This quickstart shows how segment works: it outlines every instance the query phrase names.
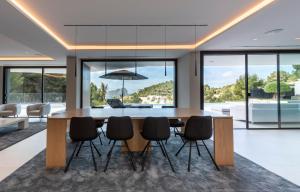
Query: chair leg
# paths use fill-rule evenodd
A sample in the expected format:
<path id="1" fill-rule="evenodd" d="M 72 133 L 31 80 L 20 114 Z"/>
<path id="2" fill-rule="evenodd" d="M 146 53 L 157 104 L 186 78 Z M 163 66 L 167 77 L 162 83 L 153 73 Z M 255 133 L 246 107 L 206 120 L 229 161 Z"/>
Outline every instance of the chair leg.
<path id="1" fill-rule="evenodd" d="M 130 160 L 133 170 L 136 171 L 136 169 L 134 161 L 133 155 L 130 149 L 126 140 L 124 140 L 126 146 L 130 157 Z"/>
<path id="2" fill-rule="evenodd" d="M 110 145 L 111 144 L 111 140 L 110 139 L 108 144 Z"/>
<path id="3" fill-rule="evenodd" d="M 143 157 L 142 164 L 142 171 L 144 171 L 144 168 L 146 160 L 149 150 L 148 150 L 146 151 L 146 149 L 148 148 L 151 141 L 148 141 L 148 142 L 143 151 L 141 154 L 141 157 L 145 151 L 147 152 L 145 153 L 147 154 Z"/>
<path id="4" fill-rule="evenodd" d="M 140 156 L 144 156 L 143 155 L 147 148 L 150 143 L 150 141 L 148 141 L 148 142 L 141 153 L 140 152 Z"/>
<path id="5" fill-rule="evenodd" d="M 192 145 L 192 141 L 190 141 L 189 155 L 188 166 L 188 172 L 190 172 L 190 168 L 191 158 L 191 153 Z"/>
<path id="6" fill-rule="evenodd" d="M 168 140 L 168 139 L 166 139 L 165 142 L 166 145 Z"/>
<path id="7" fill-rule="evenodd" d="M 100 134 L 98 137 L 99 137 L 100 144 L 103 145 Z"/>
<path id="8" fill-rule="evenodd" d="M 71 162 L 73 160 L 76 149 L 77 151 L 78 144 L 77 142 L 74 150 L 73 153 L 72 153 L 70 158 L 68 162 L 66 167 L 65 168 L 64 172 L 66 173 L 67 172 Z"/>
<path id="9" fill-rule="evenodd" d="M 84 142 L 83 140 L 80 144 L 79 148 L 76 154 L 76 157 L 78 157 L 80 151 L 82 146 L 84 143 Z"/>
<path id="10" fill-rule="evenodd" d="M 173 172 L 175 172 L 174 168 L 169 157 L 165 147 L 162 141 L 161 143 L 162 147 L 167 158 Z"/>
<path id="11" fill-rule="evenodd" d="M 113 144 L 110 150 L 107 155 L 107 160 L 104 170 L 105 173 L 108 167 L 109 162 L 112 154 L 112 151 L 115 145 L 116 141 L 115 139 L 113 143 Z"/>
<path id="12" fill-rule="evenodd" d="M 159 141 L 157 141 L 157 143 L 159 146 L 164 156 L 166 157 L 166 155 Z"/>
<path id="13" fill-rule="evenodd" d="M 106 136 L 105 131 L 104 133 L 103 127 L 100 127 L 101 131 L 102 132 L 104 136 Z"/>
<path id="14" fill-rule="evenodd" d="M 206 145 L 204 141 L 202 139 L 202 142 L 204 145 L 209 155 L 217 170 L 220 171 L 220 169 L 218 165 L 216 163 L 209 150 Z"/>
<path id="15" fill-rule="evenodd" d="M 92 141 L 90 141 L 90 148 L 92 155 L 93 162 L 95 171 L 97 171 L 97 165 L 95 159 L 92 145 Z"/>
<path id="16" fill-rule="evenodd" d="M 175 155 L 176 156 L 179 154 L 186 144 L 187 142 L 186 140 L 183 145 L 181 147 L 177 152 Z"/>
<path id="17" fill-rule="evenodd" d="M 201 156 L 200 150 L 198 145 L 197 141 L 195 141 L 197 150 L 199 156 Z"/>
<path id="18" fill-rule="evenodd" d="M 97 148 L 91 140 L 91 142 L 92 144 L 97 153 L 98 153 L 99 157 L 101 157 L 101 154 Z"/>

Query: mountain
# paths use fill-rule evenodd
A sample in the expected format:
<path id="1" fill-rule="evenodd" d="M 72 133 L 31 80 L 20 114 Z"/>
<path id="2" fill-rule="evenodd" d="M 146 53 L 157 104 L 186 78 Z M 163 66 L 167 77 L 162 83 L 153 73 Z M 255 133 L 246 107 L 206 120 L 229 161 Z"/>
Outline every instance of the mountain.
<path id="1" fill-rule="evenodd" d="M 112 90 L 107 92 L 106 97 L 107 98 L 113 98 L 120 97 L 122 94 L 122 88 L 120 88 L 118 89 Z M 124 88 L 123 93 L 124 91 L 124 96 L 128 95 L 128 92 L 126 88 Z"/>
<path id="2" fill-rule="evenodd" d="M 153 95 L 168 96 L 172 96 L 174 91 L 173 88 L 174 84 L 173 81 L 167 81 L 162 83 L 161 83 L 150 86 L 140 90 L 137 93 L 139 97 L 145 97 L 149 95 Z"/>

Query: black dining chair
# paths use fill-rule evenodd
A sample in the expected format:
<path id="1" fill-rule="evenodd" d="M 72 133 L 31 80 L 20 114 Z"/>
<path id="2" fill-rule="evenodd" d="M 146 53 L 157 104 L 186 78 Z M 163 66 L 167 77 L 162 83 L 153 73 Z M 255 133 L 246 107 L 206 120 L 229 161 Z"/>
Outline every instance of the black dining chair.
<path id="1" fill-rule="evenodd" d="M 95 171 L 97 171 L 97 166 L 94 155 L 93 148 L 95 149 L 99 156 L 101 156 L 101 154 L 95 145 L 94 146 L 93 140 L 97 138 L 99 136 L 94 119 L 91 117 L 72 117 L 71 119 L 69 135 L 72 141 L 76 143 L 76 145 L 74 150 L 65 168 L 64 172 L 67 172 L 72 160 L 73 160 L 76 151 L 79 144 L 79 148 L 76 154 L 76 156 L 78 156 L 82 146 L 86 141 L 88 141 L 92 156 Z"/>
<path id="2" fill-rule="evenodd" d="M 210 139 L 212 135 L 212 117 L 210 116 L 193 116 L 188 119 L 188 120 L 185 127 L 184 133 L 176 133 L 183 138 L 184 142 L 184 143 L 175 155 L 176 157 L 188 142 L 189 144 L 189 154 L 188 167 L 188 171 L 190 171 L 192 145 L 194 142 L 197 148 L 198 154 L 200 157 L 200 152 L 199 147 L 197 141 L 201 140 L 211 159 L 215 166 L 218 171 L 220 170 L 214 159 L 211 154 L 204 141 Z"/>
<path id="3" fill-rule="evenodd" d="M 142 165 L 142 171 L 144 170 L 145 162 L 147 157 L 148 151 L 151 141 L 156 141 L 156 142 L 159 146 L 161 150 L 163 155 L 167 158 L 173 172 L 175 172 L 173 166 L 169 157 L 166 149 L 163 142 L 161 141 L 167 140 L 170 136 L 170 127 L 168 119 L 165 117 L 148 117 L 144 119 L 143 129 L 141 133 L 142 137 L 148 141 L 146 145 L 140 155 L 143 156 L 146 150 L 147 150 L 146 154 L 143 158 Z"/>
<path id="4" fill-rule="evenodd" d="M 170 127 L 173 128 L 173 131 L 176 138 L 177 134 L 175 134 L 181 132 L 177 129 L 185 126 L 185 123 L 179 119 L 177 118 L 171 118 L 173 119 L 169 119 Z M 162 108 L 176 108 L 173 106 L 165 105 L 167 106 L 162 106 Z M 167 139 L 165 143 L 167 144 Z"/>
<path id="5" fill-rule="evenodd" d="M 133 136 L 133 127 L 131 118 L 127 116 L 123 116 L 125 117 L 109 117 L 107 124 L 107 138 L 114 142 L 113 143 L 107 155 L 107 161 L 104 170 L 105 173 L 107 169 L 111 158 L 113 149 L 116 143 L 116 141 L 122 141 L 124 142 L 129 154 L 131 166 L 135 172 L 136 169 L 134 161 L 133 154 L 130 149 L 128 145 L 127 140 L 131 139 Z"/>

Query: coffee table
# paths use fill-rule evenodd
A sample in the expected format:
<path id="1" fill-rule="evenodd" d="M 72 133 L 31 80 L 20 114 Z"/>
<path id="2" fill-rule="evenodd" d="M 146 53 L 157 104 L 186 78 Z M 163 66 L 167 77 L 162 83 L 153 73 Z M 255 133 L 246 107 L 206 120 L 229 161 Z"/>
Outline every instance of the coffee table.
<path id="1" fill-rule="evenodd" d="M 28 118 L 0 118 L 0 128 L 2 127 L 6 127 L 12 125 L 17 124 L 19 129 L 21 129 L 28 128 L 29 124 L 28 123 Z"/>

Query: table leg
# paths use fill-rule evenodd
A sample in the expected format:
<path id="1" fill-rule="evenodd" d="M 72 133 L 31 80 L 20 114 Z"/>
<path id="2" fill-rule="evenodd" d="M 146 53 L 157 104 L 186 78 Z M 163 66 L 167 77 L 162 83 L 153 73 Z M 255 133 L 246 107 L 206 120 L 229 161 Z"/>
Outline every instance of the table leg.
<path id="1" fill-rule="evenodd" d="M 24 119 L 23 121 L 18 122 L 18 128 L 20 129 L 24 129 L 29 127 L 28 119 Z"/>
<path id="2" fill-rule="evenodd" d="M 219 118 L 219 117 L 213 119 L 214 133 L 214 157 L 217 164 L 221 166 L 233 166 L 234 164 L 234 160 L 233 139 L 233 119 L 231 118 Z"/>
<path id="3" fill-rule="evenodd" d="M 147 140 L 146 140 L 142 137 L 140 133 L 142 131 L 143 121 L 145 120 L 141 119 L 134 119 L 132 120 L 133 126 L 134 137 L 129 140 L 127 140 L 128 145 L 131 151 L 135 152 L 142 151 L 146 145 L 147 144 Z M 123 146 L 122 149 L 122 151 L 127 151 L 126 147 Z"/>
<path id="4" fill-rule="evenodd" d="M 66 138 L 67 120 L 65 119 L 49 119 L 48 117 L 47 124 L 47 137 L 46 158 L 46 168 L 61 168 L 65 167 L 67 150 L 66 152 Z"/>

